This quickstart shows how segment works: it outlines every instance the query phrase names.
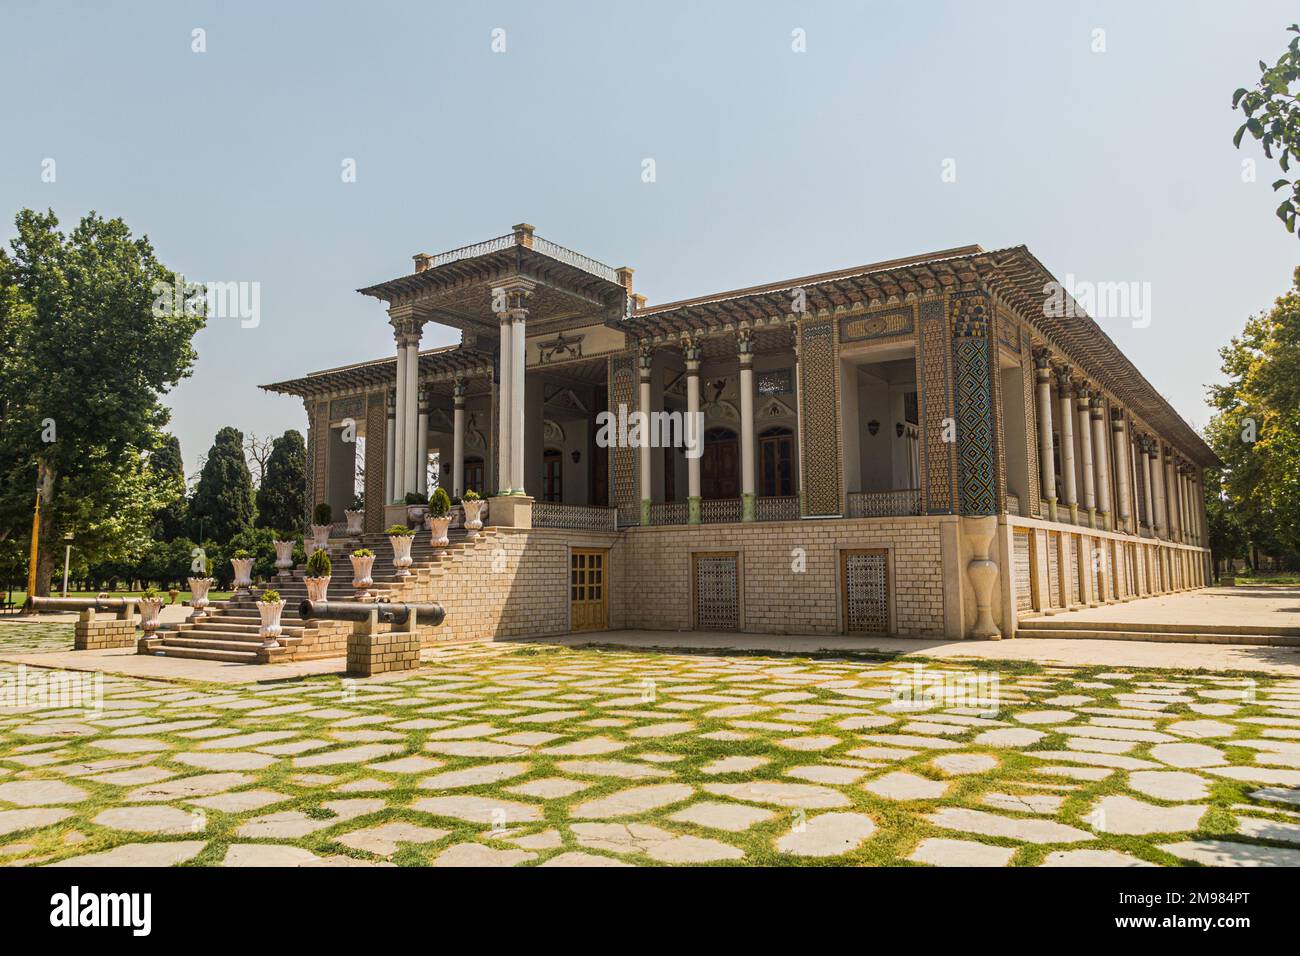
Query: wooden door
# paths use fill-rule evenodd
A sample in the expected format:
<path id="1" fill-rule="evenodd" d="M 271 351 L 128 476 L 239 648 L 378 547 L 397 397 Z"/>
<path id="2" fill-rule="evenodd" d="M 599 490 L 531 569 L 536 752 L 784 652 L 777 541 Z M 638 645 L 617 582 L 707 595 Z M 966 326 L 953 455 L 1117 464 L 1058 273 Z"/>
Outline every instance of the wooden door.
<path id="1" fill-rule="evenodd" d="M 575 550 L 570 554 L 570 599 L 571 603 L 570 624 L 572 631 L 603 630 L 608 628 L 608 591 L 607 572 L 608 550 Z"/>
<path id="2" fill-rule="evenodd" d="M 708 499 L 736 498 L 740 496 L 739 479 L 739 451 L 736 436 L 729 431 L 719 430 L 706 435 L 701 464 L 702 497 Z"/>

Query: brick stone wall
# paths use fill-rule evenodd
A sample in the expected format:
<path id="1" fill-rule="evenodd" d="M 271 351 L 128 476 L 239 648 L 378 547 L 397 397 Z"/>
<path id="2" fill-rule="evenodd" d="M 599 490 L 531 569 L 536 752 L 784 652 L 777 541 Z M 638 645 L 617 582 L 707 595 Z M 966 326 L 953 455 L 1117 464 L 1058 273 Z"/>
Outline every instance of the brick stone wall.
<path id="1" fill-rule="evenodd" d="M 93 611 L 81 612 L 74 626 L 74 650 L 93 650 L 134 646 L 136 642 L 136 627 L 134 617 L 124 620 L 105 615 L 98 615 Z"/>
<path id="2" fill-rule="evenodd" d="M 362 676 L 371 676 L 392 671 L 411 670 L 418 666 L 421 641 L 418 633 L 401 628 L 385 630 L 377 629 L 372 633 L 368 623 L 353 627 L 347 638 L 347 673 Z"/>

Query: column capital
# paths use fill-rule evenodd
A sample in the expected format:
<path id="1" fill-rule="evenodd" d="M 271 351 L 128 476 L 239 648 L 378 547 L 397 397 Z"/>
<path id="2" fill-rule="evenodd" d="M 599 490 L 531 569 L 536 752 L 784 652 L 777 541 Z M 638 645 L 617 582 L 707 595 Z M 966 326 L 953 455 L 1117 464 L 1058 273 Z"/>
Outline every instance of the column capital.
<path id="1" fill-rule="evenodd" d="M 1032 349 L 1032 357 L 1036 368 L 1041 371 L 1046 371 L 1050 374 L 1052 366 L 1051 359 L 1051 353 L 1047 348 L 1039 346 Z"/>
<path id="2" fill-rule="evenodd" d="M 493 285 L 490 291 L 491 307 L 502 323 L 512 320 L 523 321 L 527 315 L 527 302 L 536 287 L 536 283 L 521 276 L 511 276 Z"/>
<path id="3" fill-rule="evenodd" d="M 693 372 L 698 375 L 702 358 L 702 349 L 697 342 L 691 340 L 682 348 L 682 353 L 688 372 Z"/>
<path id="4" fill-rule="evenodd" d="M 417 409 L 419 414 L 427 415 L 430 410 L 428 394 L 427 390 L 422 387 L 417 391 Z"/>
<path id="5" fill-rule="evenodd" d="M 1075 383 L 1071 371 L 1068 366 L 1062 365 L 1057 365 L 1052 367 L 1057 381 L 1058 389 L 1062 397 L 1072 397 L 1075 389 Z"/>
<path id="6" fill-rule="evenodd" d="M 386 405 L 387 417 L 391 419 L 395 418 L 397 405 L 395 389 L 388 389 L 386 396 Z"/>
<path id="7" fill-rule="evenodd" d="M 458 377 L 454 380 L 453 389 L 453 397 L 457 406 L 463 406 L 465 402 L 466 387 L 463 378 Z"/>
<path id="8" fill-rule="evenodd" d="M 644 380 L 649 378 L 653 367 L 653 362 L 655 347 L 648 343 L 642 343 L 637 346 L 638 356 L 638 362 L 641 378 Z"/>
<path id="9" fill-rule="evenodd" d="M 1089 404 L 1091 409 L 1091 413 L 1094 418 L 1100 419 L 1104 417 L 1104 395 L 1098 390 L 1093 389 L 1088 391 Z"/>
<path id="10" fill-rule="evenodd" d="M 1110 414 L 1112 424 L 1117 431 L 1122 431 L 1126 424 L 1126 418 L 1123 409 L 1112 407 Z"/>
<path id="11" fill-rule="evenodd" d="M 753 358 L 753 344 L 752 333 L 747 329 L 741 329 L 736 333 L 737 349 L 739 360 L 742 366 L 750 364 Z"/>

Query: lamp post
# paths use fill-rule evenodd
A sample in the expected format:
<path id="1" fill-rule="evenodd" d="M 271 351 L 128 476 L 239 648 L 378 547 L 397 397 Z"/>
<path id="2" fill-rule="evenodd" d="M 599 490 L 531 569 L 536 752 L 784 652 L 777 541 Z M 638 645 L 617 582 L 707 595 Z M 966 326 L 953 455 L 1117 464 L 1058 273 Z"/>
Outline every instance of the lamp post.
<path id="1" fill-rule="evenodd" d="M 65 563 L 63 577 L 62 596 L 66 598 L 68 594 L 68 585 L 70 558 L 70 553 L 74 537 L 73 533 L 70 531 L 64 534 L 65 548 Z"/>

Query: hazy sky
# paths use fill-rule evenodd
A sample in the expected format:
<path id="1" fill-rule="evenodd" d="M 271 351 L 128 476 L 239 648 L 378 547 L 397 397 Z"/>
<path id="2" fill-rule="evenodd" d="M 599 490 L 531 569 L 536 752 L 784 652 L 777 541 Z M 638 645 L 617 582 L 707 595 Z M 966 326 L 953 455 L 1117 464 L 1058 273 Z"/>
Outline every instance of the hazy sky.
<path id="1" fill-rule="evenodd" d="M 1217 349 L 1288 286 L 1300 249 L 1272 215 L 1277 167 L 1252 144 L 1234 151 L 1231 94 L 1282 52 L 1299 12 L 1293 2 L 758 2 L 190 3 L 5 1 L 0 10 L 0 56 L 7 78 L 0 132 L 0 233 L 7 243 L 20 207 L 52 208 L 69 228 L 87 209 L 119 217 L 152 240 L 163 262 L 194 280 L 260 282 L 260 325 L 217 319 L 197 337 L 198 367 L 168 398 L 189 469 L 224 423 L 263 435 L 306 425 L 299 400 L 260 392 L 257 385 L 393 352 L 382 304 L 353 290 L 411 271 L 411 256 L 491 238 L 526 220 L 543 236 L 615 266 L 634 266 L 636 290 L 659 302 L 970 243 L 990 248 L 1024 243 L 1061 279 L 1150 282 L 1152 323 L 1103 322 L 1119 345 L 1194 426 L 1205 424 L 1204 386 L 1218 375 Z M 425 347 L 453 341 L 451 331 L 428 326 Z M 1242 160 L 1258 158 L 1256 182 L 1243 182 Z M 643 159 L 655 159 L 657 182 L 642 183 Z M 357 182 L 342 182 L 344 160 L 356 160 Z M 207 52 L 192 52 L 194 29 L 205 30 Z M 806 31 L 806 53 L 791 50 L 794 30 Z M 56 182 L 42 182 L 44 160 L 55 159 Z M 504 29 L 506 53 L 492 52 L 495 29 Z M 943 181 L 944 160 L 955 160 L 956 182 Z"/>

